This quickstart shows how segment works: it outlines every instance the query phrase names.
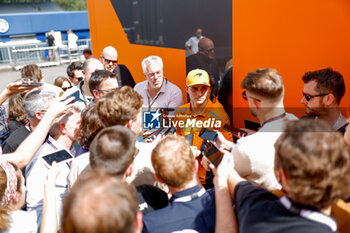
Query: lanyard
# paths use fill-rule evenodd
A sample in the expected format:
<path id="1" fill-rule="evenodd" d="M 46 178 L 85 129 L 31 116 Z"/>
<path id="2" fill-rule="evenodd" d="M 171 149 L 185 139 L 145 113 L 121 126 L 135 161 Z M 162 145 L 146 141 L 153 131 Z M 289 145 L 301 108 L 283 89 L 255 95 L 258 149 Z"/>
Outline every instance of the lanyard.
<path id="1" fill-rule="evenodd" d="M 326 225 L 334 232 L 336 232 L 337 226 L 336 222 L 330 217 L 320 212 L 307 209 L 303 209 L 295 206 L 288 197 L 285 196 L 280 199 L 281 204 L 287 209 L 291 212 L 297 214 L 302 217 L 312 221 L 318 222 Z"/>
<path id="2" fill-rule="evenodd" d="M 28 127 L 31 133 L 33 130 L 32 130 L 30 122 L 28 123 Z"/>
<path id="3" fill-rule="evenodd" d="M 161 90 L 159 90 L 156 96 L 151 101 L 151 97 L 150 99 L 148 92 L 147 95 L 148 102 L 149 112 L 152 106 L 159 96 L 161 92 Z M 165 77 L 161 88 L 164 87 L 162 86 L 167 84 L 167 80 Z M 165 84 L 164 82 L 165 80 Z"/>
<path id="4" fill-rule="evenodd" d="M 171 201 L 176 202 L 188 202 L 196 199 L 200 197 L 206 193 L 205 189 L 201 188 L 202 189 L 197 192 L 190 195 L 185 196 L 183 197 L 175 198 Z"/>
<path id="5" fill-rule="evenodd" d="M 261 128 L 266 124 L 271 122 L 274 121 L 284 118 L 286 115 L 285 111 L 283 114 L 279 115 L 268 120 L 263 123 L 260 128 Z"/>
<path id="6" fill-rule="evenodd" d="M 149 110 L 149 112 L 152 106 L 159 96 L 160 94 L 160 90 L 152 101 L 151 99 L 147 93 L 148 102 L 149 104 L 148 103 Z"/>
<path id="7" fill-rule="evenodd" d="M 55 150 L 57 151 L 58 149 L 50 140 L 50 138 L 47 138 L 46 142 Z"/>

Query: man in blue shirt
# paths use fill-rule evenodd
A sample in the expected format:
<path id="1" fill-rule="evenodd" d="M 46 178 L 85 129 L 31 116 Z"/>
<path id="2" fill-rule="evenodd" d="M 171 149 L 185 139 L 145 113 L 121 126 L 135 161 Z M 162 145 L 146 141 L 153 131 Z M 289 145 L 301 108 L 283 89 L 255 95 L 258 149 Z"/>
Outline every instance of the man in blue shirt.
<path id="1" fill-rule="evenodd" d="M 200 232 L 214 232 L 215 228 L 215 203 L 214 190 L 206 191 L 201 187 L 197 176 L 198 164 L 194 156 L 189 144 L 184 137 L 171 135 L 165 138 L 155 147 L 152 153 L 152 164 L 155 170 L 155 175 L 157 180 L 168 185 L 170 193 L 173 195 L 168 206 L 148 214 L 144 218 L 144 225 L 143 232 L 151 232 L 153 233 L 160 232 L 164 233 L 185 230 L 194 230 Z"/>

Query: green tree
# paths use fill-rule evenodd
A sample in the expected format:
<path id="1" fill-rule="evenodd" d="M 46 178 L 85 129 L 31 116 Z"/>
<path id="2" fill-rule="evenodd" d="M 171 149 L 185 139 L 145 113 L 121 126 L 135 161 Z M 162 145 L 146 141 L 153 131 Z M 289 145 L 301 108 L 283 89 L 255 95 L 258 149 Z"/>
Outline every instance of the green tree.
<path id="1" fill-rule="evenodd" d="M 76 11 L 87 10 L 87 5 L 86 0 L 51 0 L 54 2 L 64 9 L 64 10 L 69 11 Z"/>

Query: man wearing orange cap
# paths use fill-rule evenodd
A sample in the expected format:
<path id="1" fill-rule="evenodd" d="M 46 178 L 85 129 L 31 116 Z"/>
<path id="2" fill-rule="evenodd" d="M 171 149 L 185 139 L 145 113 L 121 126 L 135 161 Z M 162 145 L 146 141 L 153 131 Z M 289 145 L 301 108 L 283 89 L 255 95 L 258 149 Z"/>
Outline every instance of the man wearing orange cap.
<path id="1" fill-rule="evenodd" d="M 186 81 L 186 91 L 189 96 L 190 102 L 181 106 L 176 112 L 174 121 L 174 125 L 177 129 L 177 134 L 184 136 L 193 133 L 193 145 L 200 149 L 204 140 L 198 136 L 203 127 L 212 130 L 221 130 L 225 124 L 230 124 L 230 120 L 223 107 L 219 102 L 213 102 L 209 99 L 212 87 L 208 73 L 204 70 L 196 69 L 189 72 Z M 198 171 L 199 178 L 202 184 L 206 184 L 206 170 L 201 166 Z M 228 140 L 232 140 L 232 136 L 227 132 L 222 131 L 225 136 Z"/>

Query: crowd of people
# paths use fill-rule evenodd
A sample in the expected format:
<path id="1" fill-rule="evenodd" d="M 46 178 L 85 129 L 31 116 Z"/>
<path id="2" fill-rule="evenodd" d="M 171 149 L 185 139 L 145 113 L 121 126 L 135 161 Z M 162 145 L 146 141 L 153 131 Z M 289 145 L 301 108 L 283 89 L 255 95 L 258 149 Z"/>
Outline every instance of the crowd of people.
<path id="1" fill-rule="evenodd" d="M 194 37 L 185 46 L 194 53 L 187 58 L 187 76 L 184 80 L 185 92 L 165 78 L 163 60 L 158 56 L 147 56 L 140 65 L 146 80 L 136 84 L 127 66 L 118 63 L 118 52 L 113 46 L 106 46 L 99 59 L 90 57 L 84 63 L 74 62 L 67 67 L 67 75 L 59 74 L 54 85 L 44 82 L 40 68 L 33 63 L 22 68 L 19 81 L 8 84 L 0 94 L 1 106 L 8 98 L 8 106 L 0 109 L 2 153 L 0 157 L 0 232 L 61 232 L 65 233 L 122 232 L 293 232 L 350 232 L 350 130 L 347 119 L 339 106 L 345 92 L 345 84 L 341 73 L 329 68 L 308 72 L 301 78 L 304 83 L 302 102 L 305 106 L 306 115 L 301 119 L 285 111 L 283 98 L 285 90 L 282 77 L 277 70 L 270 68 L 259 69 L 249 72 L 241 82 L 242 96 L 247 102 L 252 115 L 257 118 L 260 125 L 259 129 L 246 135 L 236 134 L 226 128 L 233 123 L 220 100 L 230 94 L 222 91 L 224 83 L 213 59 L 215 50 L 213 41 L 201 35 L 202 31 L 198 29 Z M 144 112 L 154 113 L 152 121 L 161 115 L 170 121 L 175 130 L 166 136 L 161 134 L 149 141 L 143 141 Z M 213 161 L 207 147 L 214 148 L 219 161 Z M 203 137 L 204 132 L 210 132 L 213 137 Z M 197 40 L 198 48 L 193 48 L 192 42 Z"/>

